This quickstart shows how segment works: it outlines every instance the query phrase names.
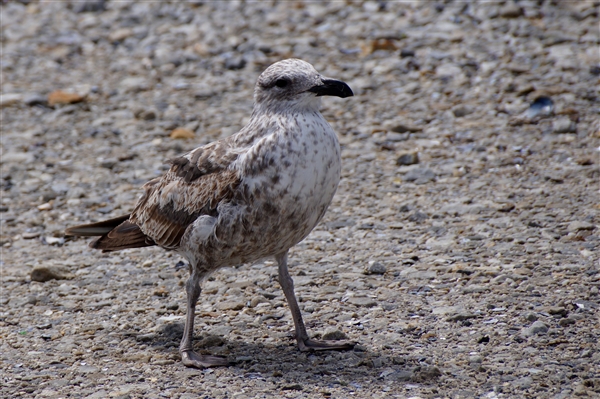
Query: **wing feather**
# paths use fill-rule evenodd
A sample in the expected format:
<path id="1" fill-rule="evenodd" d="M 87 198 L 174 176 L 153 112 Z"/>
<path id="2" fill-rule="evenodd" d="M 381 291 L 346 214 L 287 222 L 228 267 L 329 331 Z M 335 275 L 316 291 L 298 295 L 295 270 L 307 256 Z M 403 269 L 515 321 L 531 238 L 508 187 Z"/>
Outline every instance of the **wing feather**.
<path id="1" fill-rule="evenodd" d="M 163 176 L 149 182 L 143 187 L 145 192 L 130 217 L 130 221 L 140 227 L 141 231 L 155 243 L 163 247 L 174 249 L 179 246 L 181 239 L 189 225 L 202 215 L 216 216 L 218 212 L 218 204 L 232 198 L 240 182 L 239 174 L 228 166 L 237 158 L 237 154 L 227 151 L 226 142 L 221 141 L 195 150 L 182 157 L 172 160 L 170 170 Z"/>

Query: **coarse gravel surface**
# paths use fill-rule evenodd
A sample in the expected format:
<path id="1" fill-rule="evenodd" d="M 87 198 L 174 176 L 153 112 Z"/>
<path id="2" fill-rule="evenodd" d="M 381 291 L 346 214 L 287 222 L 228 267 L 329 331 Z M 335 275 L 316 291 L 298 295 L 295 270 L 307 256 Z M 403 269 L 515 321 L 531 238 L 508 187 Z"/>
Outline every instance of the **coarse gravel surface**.
<path id="1" fill-rule="evenodd" d="M 317 2 L 95 2 L 1 2 L 1 193 L 0 398 L 547 398 L 600 397 L 599 148 L 599 4 L 591 1 Z M 347 81 L 357 96 L 348 99 L 324 98 L 323 113 L 338 133 L 343 153 L 343 178 L 325 220 L 289 254 L 291 270 L 310 334 L 326 338 L 346 337 L 360 343 L 353 351 L 309 354 L 299 352 L 292 337 L 293 325 L 272 261 L 220 270 L 205 282 L 196 315 L 195 344 L 198 351 L 228 357 L 232 366 L 203 370 L 184 368 L 177 350 L 183 327 L 187 266 L 178 255 L 154 247 L 104 254 L 90 250 L 85 239 L 65 239 L 64 227 L 129 213 L 144 182 L 166 171 L 165 159 L 238 131 L 250 117 L 255 79 L 271 63 L 291 56 L 305 59 L 324 75 Z"/>

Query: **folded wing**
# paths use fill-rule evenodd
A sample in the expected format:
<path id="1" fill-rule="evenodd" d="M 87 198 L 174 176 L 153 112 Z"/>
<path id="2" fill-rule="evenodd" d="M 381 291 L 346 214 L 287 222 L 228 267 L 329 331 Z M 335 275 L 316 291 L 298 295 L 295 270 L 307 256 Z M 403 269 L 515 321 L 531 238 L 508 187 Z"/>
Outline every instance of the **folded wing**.
<path id="1" fill-rule="evenodd" d="M 231 199 L 240 182 L 238 173 L 229 167 L 238 155 L 227 150 L 227 141 L 221 141 L 194 150 L 186 155 L 171 160 L 172 165 L 169 171 L 161 177 L 153 179 L 144 185 L 144 193 L 131 214 L 98 223 L 72 227 L 66 230 L 66 235 L 101 236 L 89 244 L 92 248 L 110 251 L 155 245 L 170 249 L 176 249 L 179 245 L 182 237 L 188 227 L 201 215 L 218 216 L 218 204 Z"/>

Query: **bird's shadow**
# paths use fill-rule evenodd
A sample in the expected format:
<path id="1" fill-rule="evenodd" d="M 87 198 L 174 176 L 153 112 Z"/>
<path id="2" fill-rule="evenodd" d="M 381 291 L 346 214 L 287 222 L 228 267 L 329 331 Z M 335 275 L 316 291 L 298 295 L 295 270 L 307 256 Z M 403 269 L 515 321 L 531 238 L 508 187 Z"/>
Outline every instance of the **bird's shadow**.
<path id="1" fill-rule="evenodd" d="M 280 384 L 285 388 L 286 384 L 292 387 L 298 383 L 325 387 L 346 386 L 350 389 L 358 389 L 368 381 L 372 385 L 384 386 L 400 382 L 426 384 L 434 383 L 442 374 L 437 367 L 428 366 L 425 360 L 390 356 L 382 352 L 370 350 L 360 345 L 356 346 L 354 350 L 313 352 L 300 352 L 293 337 L 289 336 L 289 341 L 273 345 L 256 342 L 247 342 L 240 339 L 227 339 L 213 335 L 201 335 L 194 337 L 194 349 L 199 353 L 226 357 L 230 363 L 228 369 L 243 378 L 266 379 L 281 378 Z M 179 323 L 171 323 L 163 326 L 161 331 L 144 342 L 161 357 L 167 356 L 177 362 L 179 358 L 178 345 L 183 333 L 183 325 Z M 184 368 L 183 364 L 179 363 L 179 367 Z"/>

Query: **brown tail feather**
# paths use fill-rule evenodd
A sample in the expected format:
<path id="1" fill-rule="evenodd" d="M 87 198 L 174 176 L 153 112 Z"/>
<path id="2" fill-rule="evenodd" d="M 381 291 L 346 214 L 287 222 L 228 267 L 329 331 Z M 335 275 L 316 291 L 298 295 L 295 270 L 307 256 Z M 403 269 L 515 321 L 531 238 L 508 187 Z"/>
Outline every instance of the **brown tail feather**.
<path id="1" fill-rule="evenodd" d="M 128 220 L 130 215 L 129 214 L 119 217 L 95 223 L 81 225 L 70 227 L 65 230 L 65 235 L 70 236 L 101 236 L 106 234 L 122 223 Z"/>
<path id="2" fill-rule="evenodd" d="M 90 236 L 101 236 L 89 243 L 91 248 L 102 250 L 105 252 L 122 250 L 123 249 L 144 247 L 155 245 L 152 239 L 146 236 L 138 226 L 128 221 L 129 215 L 128 215 L 92 224 L 76 226 L 69 228 L 65 231 L 65 235 Z"/>

